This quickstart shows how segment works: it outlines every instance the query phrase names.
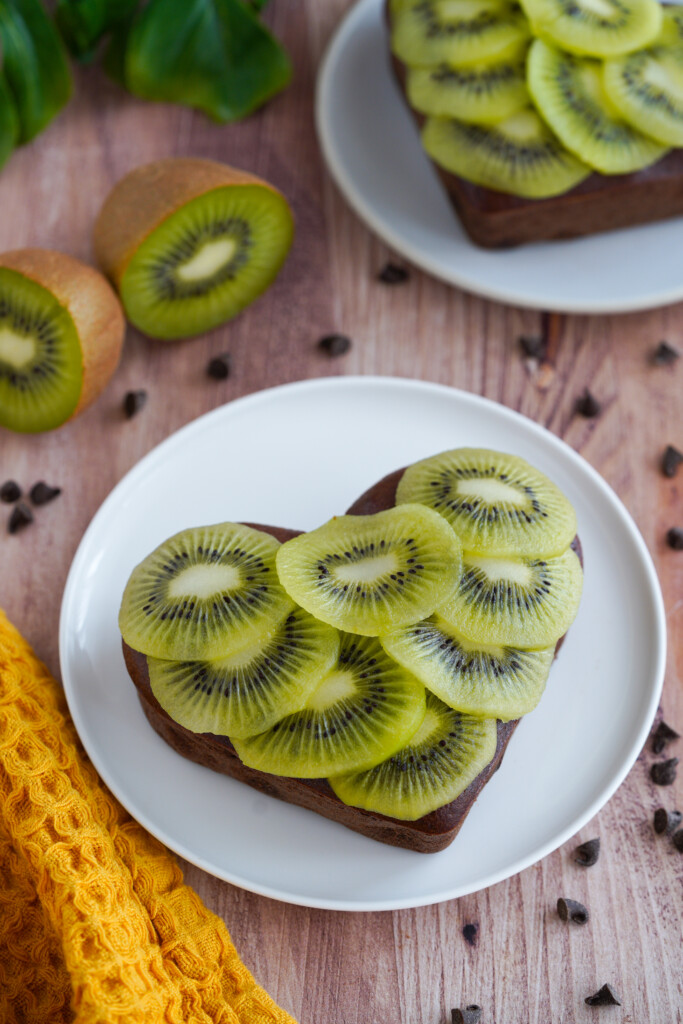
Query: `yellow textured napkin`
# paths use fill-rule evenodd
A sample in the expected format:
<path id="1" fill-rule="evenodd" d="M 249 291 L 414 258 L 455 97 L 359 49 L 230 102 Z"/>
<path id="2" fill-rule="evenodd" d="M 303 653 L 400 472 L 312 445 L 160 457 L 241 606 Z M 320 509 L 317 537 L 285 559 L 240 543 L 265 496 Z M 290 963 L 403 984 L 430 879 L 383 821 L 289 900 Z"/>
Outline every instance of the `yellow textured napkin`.
<path id="1" fill-rule="evenodd" d="M 196 893 L 183 883 L 181 871 L 168 851 L 129 816 L 100 781 L 80 745 L 58 684 L 0 609 L 0 1020 L 5 1024 L 210 1024 L 296 1024 L 257 984 L 240 959 L 223 922 L 203 905 Z"/>

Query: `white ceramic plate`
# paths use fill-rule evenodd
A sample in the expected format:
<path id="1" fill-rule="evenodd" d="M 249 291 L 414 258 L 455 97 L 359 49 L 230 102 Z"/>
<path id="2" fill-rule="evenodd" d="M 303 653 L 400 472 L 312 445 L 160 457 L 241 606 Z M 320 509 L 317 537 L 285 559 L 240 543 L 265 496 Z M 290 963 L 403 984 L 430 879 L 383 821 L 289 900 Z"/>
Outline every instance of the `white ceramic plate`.
<path id="1" fill-rule="evenodd" d="M 466 236 L 434 170 L 421 148 L 417 129 L 394 80 L 389 63 L 387 31 L 382 12 L 383 0 L 359 0 L 342 22 L 329 47 L 318 76 L 316 119 L 319 137 L 329 169 L 347 200 L 373 231 L 408 260 L 436 276 L 472 292 L 521 306 L 574 313 L 624 312 L 664 305 L 683 299 L 683 267 L 671 254 L 683 251 L 683 218 L 574 240 L 530 245 L 497 252 L 476 247 Z"/>
<path id="2" fill-rule="evenodd" d="M 424 905 L 476 891 L 523 869 L 564 842 L 598 811 L 625 777 L 647 736 L 662 685 L 666 628 L 658 582 L 641 536 L 621 503 L 597 474 L 565 444 L 529 420 L 486 399 L 438 385 L 395 378 L 341 377 L 291 384 L 242 398 L 191 423 L 146 456 L 114 489 L 92 521 L 73 560 L 64 595 L 60 627 L 62 673 L 71 713 L 84 745 L 102 778 L 133 816 L 173 850 L 213 874 L 255 892 L 307 906 L 352 910 L 375 910 Z M 451 848 L 428 856 L 385 846 L 181 758 L 148 726 L 124 666 L 116 620 L 120 598 L 131 569 L 164 538 L 185 527 L 228 520 L 266 522 L 308 530 L 346 509 L 359 494 L 388 471 L 439 451 L 467 444 L 517 452 L 553 478 L 575 504 L 585 556 L 585 589 L 580 611 L 558 659 L 539 708 L 520 724 L 499 771 L 485 788 Z"/>

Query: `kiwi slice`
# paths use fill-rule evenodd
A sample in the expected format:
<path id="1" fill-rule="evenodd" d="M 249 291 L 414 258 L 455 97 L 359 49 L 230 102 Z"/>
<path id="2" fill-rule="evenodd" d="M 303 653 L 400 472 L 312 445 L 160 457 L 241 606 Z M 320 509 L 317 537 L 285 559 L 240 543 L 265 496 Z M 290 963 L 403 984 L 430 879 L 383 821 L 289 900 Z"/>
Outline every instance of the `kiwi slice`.
<path id="1" fill-rule="evenodd" d="M 328 780 L 336 795 L 346 804 L 403 820 L 415 820 L 454 800 L 467 788 L 494 757 L 497 743 L 497 727 L 494 719 L 469 716 L 452 709 L 428 691 L 424 719 L 417 731 L 398 752 L 369 770 L 340 775 Z"/>
<path id="2" fill-rule="evenodd" d="M 432 66 L 444 63 L 462 66 L 496 56 L 503 59 L 513 55 L 521 42 L 529 38 L 530 32 L 527 20 L 519 5 L 501 0 L 411 0 L 393 9 L 391 43 L 394 54 L 405 63 L 412 66 Z"/>
<path id="3" fill-rule="evenodd" d="M 261 294 L 275 278 L 289 250 L 293 234 L 293 219 L 288 203 L 275 188 L 255 176 L 212 161 L 178 158 L 143 166 L 121 179 L 107 198 L 96 223 L 94 241 L 98 262 L 115 283 L 130 321 L 148 336 L 164 340 L 183 338 L 209 330 L 230 319 Z"/>
<path id="4" fill-rule="evenodd" d="M 421 620 L 452 595 L 459 579 L 462 565 L 460 542 L 448 525 L 438 514 L 423 506 L 407 504 L 368 516 L 342 516 L 334 518 L 316 530 L 296 537 L 282 545 L 277 555 L 277 567 L 281 582 L 293 600 L 321 620 L 348 632 L 376 636 L 393 628 Z"/>
<path id="5" fill-rule="evenodd" d="M 631 54 L 605 62 L 603 72 L 604 89 L 609 98 L 629 124 L 664 145 L 683 147 L 683 13 L 676 19 L 665 12 L 666 24 L 655 45 Z M 660 45 L 659 39 L 668 37 L 670 32 L 673 37 L 672 43 Z"/>
<path id="6" fill-rule="evenodd" d="M 288 715 L 265 732 L 250 738 L 231 738 L 241 760 L 250 767 L 277 775 L 301 778 L 315 778 L 369 768 L 398 750 L 417 730 L 425 714 L 425 689 L 412 675 L 389 658 L 376 638 L 342 634 L 338 661 L 309 697 L 302 709 Z"/>
<path id="7" fill-rule="evenodd" d="M 508 646 L 473 642 L 467 639 L 453 626 L 436 614 L 422 622 L 381 637 L 381 643 L 390 656 L 412 673 L 431 691 L 450 707 L 472 715 L 495 718 L 506 721 L 520 717 L 534 709 L 542 696 L 554 656 L 554 645 L 538 650 L 526 650 Z"/>
<path id="8" fill-rule="evenodd" d="M 427 153 L 440 167 L 478 185 L 503 192 L 529 198 L 542 198 L 567 192 L 590 175 L 591 170 L 565 148 L 532 107 L 527 107 L 492 125 L 475 125 L 452 119 L 428 117 L 422 131 L 422 143 Z"/>
<path id="9" fill-rule="evenodd" d="M 0 425 L 21 432 L 40 432 L 55 428 L 82 412 L 99 395 L 117 367 L 125 335 L 125 323 L 121 306 L 107 281 L 94 269 L 62 253 L 37 249 L 25 249 L 0 254 Z"/>
<path id="10" fill-rule="evenodd" d="M 468 123 L 495 123 L 530 103 L 526 82 L 526 43 L 519 47 L 515 56 L 504 60 L 497 59 L 466 67 L 457 67 L 444 64 L 434 68 L 407 68 L 406 91 L 411 106 L 419 112 L 430 115 L 455 118 Z"/>
<path id="11" fill-rule="evenodd" d="M 178 661 L 212 659 L 224 657 L 265 636 L 292 611 L 293 604 L 276 578 L 275 555 L 280 543 L 267 533 L 240 524 L 224 523 L 186 529 L 163 542 L 134 569 L 124 591 L 119 617 L 119 628 L 126 643 L 139 652 L 159 658 Z"/>
<path id="12" fill-rule="evenodd" d="M 455 596 L 437 613 L 468 639 L 474 642 L 523 648 L 540 648 L 552 646 L 566 631 L 576 616 L 582 591 L 583 576 L 580 561 L 571 548 L 560 556 L 546 559 L 530 558 L 502 558 L 465 555 L 463 573 Z"/>
<path id="13" fill-rule="evenodd" d="M 270 633 L 237 652 L 216 660 L 179 662 L 148 658 L 148 669 L 151 688 L 160 705 L 177 723 L 194 732 L 240 737 L 251 736 L 266 730 L 288 713 L 302 707 L 311 692 L 337 661 L 340 643 L 338 632 L 299 609 L 295 609 Z"/>
<path id="14" fill-rule="evenodd" d="M 655 38 L 660 30 L 663 10 L 657 0 L 520 0 L 530 21 L 534 35 L 547 39 L 565 50 L 576 54 L 599 57 L 617 56 L 645 46 Z"/>
<path id="15" fill-rule="evenodd" d="M 547 556 L 561 554 L 570 544 L 576 533 L 576 515 L 572 505 L 556 485 L 521 457 L 486 449 L 458 448 L 414 463 L 404 471 L 396 489 L 396 503 L 417 502 L 431 507 L 447 520 L 461 539 L 465 551 L 483 554 Z"/>

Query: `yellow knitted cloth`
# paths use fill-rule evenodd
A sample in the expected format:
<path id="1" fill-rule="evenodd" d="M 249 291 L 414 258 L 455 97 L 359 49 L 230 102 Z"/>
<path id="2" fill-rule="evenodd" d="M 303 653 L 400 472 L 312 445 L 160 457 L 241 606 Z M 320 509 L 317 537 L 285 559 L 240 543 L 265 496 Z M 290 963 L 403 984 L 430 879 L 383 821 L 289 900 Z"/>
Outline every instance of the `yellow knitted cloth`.
<path id="1" fill-rule="evenodd" d="M 57 683 L 0 610 L 0 1021 L 4 1024 L 210 1024 L 296 1024 L 257 984 L 240 959 L 225 926 L 183 882 L 180 870 L 169 852 L 130 817 L 102 784 L 80 745 Z"/>

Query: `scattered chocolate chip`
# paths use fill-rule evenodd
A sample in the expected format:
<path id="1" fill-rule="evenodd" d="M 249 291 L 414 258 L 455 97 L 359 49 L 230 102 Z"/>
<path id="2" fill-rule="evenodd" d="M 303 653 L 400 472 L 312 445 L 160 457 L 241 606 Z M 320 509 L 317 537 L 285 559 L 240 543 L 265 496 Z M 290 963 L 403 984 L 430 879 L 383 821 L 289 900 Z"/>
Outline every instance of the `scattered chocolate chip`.
<path id="1" fill-rule="evenodd" d="M 654 352 L 651 360 L 657 365 L 669 365 L 675 362 L 680 356 L 680 352 L 665 341 L 662 341 Z"/>
<path id="2" fill-rule="evenodd" d="M 470 946 L 474 946 L 476 943 L 478 931 L 478 925 L 475 923 L 469 923 L 463 926 L 462 932 L 464 939 Z"/>
<path id="3" fill-rule="evenodd" d="M 588 922 L 590 917 L 589 912 L 585 906 L 579 902 L 570 899 L 560 898 L 557 902 L 557 911 L 560 918 L 563 922 L 571 921 L 577 924 L 584 924 Z"/>
<path id="4" fill-rule="evenodd" d="M 679 734 L 672 728 L 662 721 L 658 725 L 652 737 L 652 752 L 659 755 L 669 743 L 680 738 Z"/>
<path id="5" fill-rule="evenodd" d="M 18 484 L 14 480 L 9 480 L 4 483 L 0 489 L 0 500 L 7 503 L 13 503 L 21 497 L 22 491 Z"/>
<path id="6" fill-rule="evenodd" d="M 14 506 L 8 522 L 8 533 L 13 534 L 28 525 L 33 521 L 33 514 L 29 506 L 24 501 L 20 501 Z"/>
<path id="7" fill-rule="evenodd" d="M 476 1004 L 471 1004 L 463 1009 L 457 1008 L 451 1009 L 451 1024 L 476 1024 L 480 1021 L 482 1012 L 481 1007 Z"/>
<path id="8" fill-rule="evenodd" d="M 351 340 L 346 336 L 339 334 L 331 334 L 321 338 L 318 343 L 318 347 L 324 351 L 330 356 L 340 356 L 346 353 L 351 347 Z"/>
<path id="9" fill-rule="evenodd" d="M 679 852 L 683 853 L 683 828 L 675 833 L 672 837 L 672 841 L 674 846 Z"/>
<path id="10" fill-rule="evenodd" d="M 683 453 L 671 445 L 668 445 L 663 454 L 661 466 L 663 474 L 668 478 L 672 478 L 676 475 L 680 463 L 683 462 Z"/>
<path id="11" fill-rule="evenodd" d="M 586 418 L 594 418 L 598 416 L 602 409 L 601 405 L 587 388 L 582 395 L 576 402 L 575 409 L 576 412 Z"/>
<path id="12" fill-rule="evenodd" d="M 580 865 L 585 867 L 594 865 L 598 860 L 600 852 L 600 839 L 596 838 L 579 845 L 575 850 L 575 861 Z"/>
<path id="13" fill-rule="evenodd" d="M 33 486 L 30 491 L 30 499 L 35 506 L 41 506 L 49 502 L 58 496 L 61 492 L 61 488 L 57 487 L 51 487 L 41 480 Z"/>
<path id="14" fill-rule="evenodd" d="M 653 764 L 650 770 L 650 775 L 653 782 L 658 785 L 670 785 L 675 781 L 677 766 L 679 762 L 679 758 L 671 758 L 671 759 Z"/>
<path id="15" fill-rule="evenodd" d="M 605 984 L 593 995 L 586 998 L 585 1003 L 591 1006 L 597 1006 L 614 1005 L 621 1006 L 622 1004 L 609 984 Z"/>
<path id="16" fill-rule="evenodd" d="M 125 396 L 123 406 L 126 417 L 130 419 L 138 413 L 143 408 L 147 401 L 148 395 L 145 390 L 128 391 Z"/>
<path id="17" fill-rule="evenodd" d="M 525 356 L 541 360 L 545 359 L 547 351 L 547 341 L 541 336 L 520 336 L 518 340 L 520 346 Z"/>
<path id="18" fill-rule="evenodd" d="M 385 284 L 392 285 L 404 283 L 409 279 L 410 275 L 407 269 L 389 261 L 378 275 L 378 280 Z"/>
<path id="19" fill-rule="evenodd" d="M 668 546 L 675 550 L 683 550 L 683 529 L 676 527 L 672 527 L 667 531 L 666 538 Z"/>
<path id="20" fill-rule="evenodd" d="M 212 358 L 208 363 L 206 371 L 208 376 L 217 380 L 223 380 L 229 377 L 231 372 L 231 356 L 227 353 L 220 356 Z"/>
<path id="21" fill-rule="evenodd" d="M 674 832 L 678 827 L 683 819 L 683 815 L 678 810 L 670 811 L 660 807 L 655 811 L 653 823 L 654 831 L 658 834 L 669 834 Z"/>

